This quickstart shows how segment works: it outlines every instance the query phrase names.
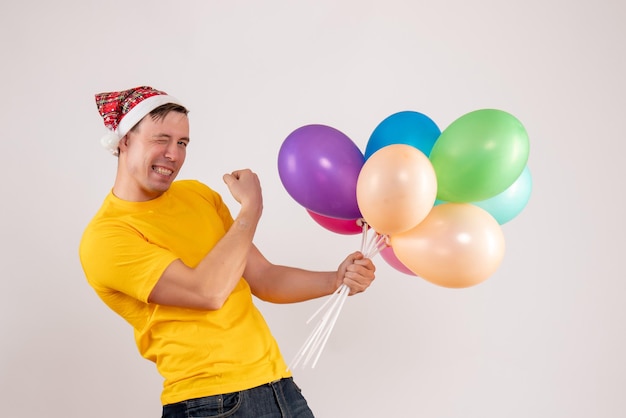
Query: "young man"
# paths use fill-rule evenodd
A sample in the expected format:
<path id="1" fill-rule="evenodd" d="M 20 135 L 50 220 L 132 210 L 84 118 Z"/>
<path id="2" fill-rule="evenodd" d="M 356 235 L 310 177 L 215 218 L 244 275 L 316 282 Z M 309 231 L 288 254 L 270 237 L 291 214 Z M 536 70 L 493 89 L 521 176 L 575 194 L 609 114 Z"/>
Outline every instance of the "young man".
<path id="1" fill-rule="evenodd" d="M 253 303 L 252 294 L 266 301 L 281 303 L 297 302 L 332 294 L 343 282 L 349 286 L 352 294 L 365 290 L 374 279 L 375 265 L 358 252 L 348 255 L 335 272 L 316 272 L 269 263 L 252 242 L 264 206 L 258 176 L 247 168 L 222 176 L 231 194 L 242 207 L 234 220 L 217 192 L 197 181 L 186 180 L 174 181 L 183 164 L 190 139 L 187 110 L 177 99 L 153 88 L 143 86 L 123 91 L 95 95 L 98 108 L 110 133 L 102 144 L 118 157 L 117 172 L 113 188 L 84 232 L 80 245 L 80 259 L 88 281 L 105 303 L 133 326 L 137 346 L 142 356 L 154 362 L 165 380 L 162 395 L 163 417 L 212 416 L 247 417 L 309 417 L 313 415 L 297 387 L 263 318 Z"/>

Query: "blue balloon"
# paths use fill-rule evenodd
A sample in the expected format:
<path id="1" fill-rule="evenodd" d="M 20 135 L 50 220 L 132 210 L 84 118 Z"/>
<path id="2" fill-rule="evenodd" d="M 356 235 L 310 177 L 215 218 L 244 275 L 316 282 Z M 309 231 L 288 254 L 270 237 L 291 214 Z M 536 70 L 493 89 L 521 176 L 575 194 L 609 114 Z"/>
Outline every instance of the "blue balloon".
<path id="1" fill-rule="evenodd" d="M 404 144 L 412 146 L 420 150 L 427 156 L 429 156 L 435 142 L 441 133 L 439 127 L 427 116 L 418 112 L 412 111 L 403 111 L 391 115 L 384 119 L 373 131 L 368 141 L 364 155 L 366 160 L 374 153 L 378 150 L 386 146 L 394 144 Z"/>
<path id="2" fill-rule="evenodd" d="M 526 206 L 530 198 L 532 186 L 532 180 L 530 172 L 527 166 L 526 166 L 516 181 L 504 191 L 493 197 L 485 200 L 471 203 L 489 212 L 501 226 L 517 216 Z"/>

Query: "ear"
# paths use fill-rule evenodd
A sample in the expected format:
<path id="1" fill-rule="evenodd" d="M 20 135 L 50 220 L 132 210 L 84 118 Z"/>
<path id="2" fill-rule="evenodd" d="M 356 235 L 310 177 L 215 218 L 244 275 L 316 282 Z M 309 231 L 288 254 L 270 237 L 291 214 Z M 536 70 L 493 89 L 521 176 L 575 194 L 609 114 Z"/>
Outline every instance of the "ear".
<path id="1" fill-rule="evenodd" d="M 120 152 L 127 150 L 129 143 L 129 138 L 127 133 L 124 137 L 121 138 L 118 144 L 118 149 L 119 147 Z"/>

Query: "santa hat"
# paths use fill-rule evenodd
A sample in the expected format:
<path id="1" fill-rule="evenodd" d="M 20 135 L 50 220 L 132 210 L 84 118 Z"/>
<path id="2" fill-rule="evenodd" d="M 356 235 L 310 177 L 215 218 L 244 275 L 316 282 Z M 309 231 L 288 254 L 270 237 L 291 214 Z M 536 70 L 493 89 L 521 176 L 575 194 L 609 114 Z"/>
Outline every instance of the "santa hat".
<path id="1" fill-rule="evenodd" d="M 134 126 L 153 110 L 162 105 L 170 103 L 181 105 L 180 101 L 164 92 L 152 88 L 147 86 L 138 87 L 118 92 L 108 92 L 96 94 L 95 99 L 100 114 L 103 118 L 105 127 L 110 131 L 101 138 L 101 144 L 114 155 L 118 155 L 118 146 L 120 139 L 126 135 Z"/>

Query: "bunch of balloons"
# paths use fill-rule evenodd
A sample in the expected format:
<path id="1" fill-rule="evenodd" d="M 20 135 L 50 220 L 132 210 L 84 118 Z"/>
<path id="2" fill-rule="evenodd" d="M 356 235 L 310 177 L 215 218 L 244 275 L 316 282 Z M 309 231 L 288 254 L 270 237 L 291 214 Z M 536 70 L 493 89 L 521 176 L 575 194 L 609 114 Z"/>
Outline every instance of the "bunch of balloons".
<path id="1" fill-rule="evenodd" d="M 466 288 L 482 282 L 493 274 L 503 259 L 505 245 L 501 225 L 515 218 L 524 208 L 529 200 L 532 184 L 528 168 L 529 142 L 526 130 L 517 118 L 502 110 L 481 109 L 462 115 L 442 131 L 427 115 L 413 111 L 403 111 L 391 115 L 378 124 L 370 136 L 364 154 L 351 139 L 335 128 L 324 125 L 307 125 L 294 130 L 284 141 L 278 154 L 278 168 L 282 183 L 292 198 L 305 208 L 314 221 L 330 231 L 341 234 L 358 234 L 364 232 L 363 223 L 385 239 L 386 246 L 379 247 L 382 258 L 397 271 L 420 277 L 437 285 L 452 288 Z"/>

